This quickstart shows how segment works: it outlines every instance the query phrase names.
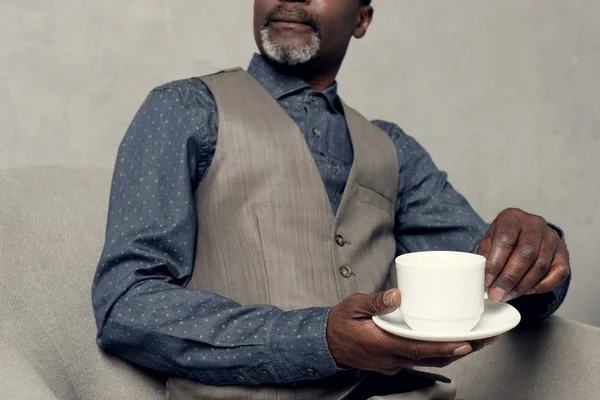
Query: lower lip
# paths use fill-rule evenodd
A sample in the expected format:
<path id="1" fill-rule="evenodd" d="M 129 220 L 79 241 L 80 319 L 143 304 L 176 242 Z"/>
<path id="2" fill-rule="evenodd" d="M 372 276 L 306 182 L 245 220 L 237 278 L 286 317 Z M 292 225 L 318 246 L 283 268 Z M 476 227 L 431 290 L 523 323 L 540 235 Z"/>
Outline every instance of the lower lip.
<path id="1" fill-rule="evenodd" d="M 278 21 L 271 22 L 271 24 L 275 27 L 282 28 L 295 29 L 299 28 L 310 29 L 314 29 L 309 25 L 301 23 L 292 22 Z"/>

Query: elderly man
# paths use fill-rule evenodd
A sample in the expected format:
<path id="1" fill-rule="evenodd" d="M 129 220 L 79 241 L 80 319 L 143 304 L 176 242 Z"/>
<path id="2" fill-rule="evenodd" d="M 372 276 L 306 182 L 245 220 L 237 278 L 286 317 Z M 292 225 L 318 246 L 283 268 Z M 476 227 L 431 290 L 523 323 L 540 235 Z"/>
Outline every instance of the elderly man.
<path id="1" fill-rule="evenodd" d="M 134 119 L 120 147 L 111 194 L 106 241 L 93 286 L 93 301 L 97 321 L 99 346 L 129 361 L 169 375 L 168 388 L 171 399 L 354 399 L 388 395 L 392 398 L 452 398 L 453 392 L 439 376 L 417 373 L 410 366 L 444 366 L 494 341 L 431 343 L 393 336 L 375 326 L 370 317 L 397 309 L 401 299 L 397 289 L 389 289 L 389 270 L 396 255 L 423 250 L 477 251 L 487 258 L 485 285 L 493 302 L 513 301 L 526 320 L 541 319 L 555 311 L 564 298 L 570 275 L 568 253 L 558 231 L 540 217 L 515 209 L 506 209 L 488 226 L 450 185 L 423 148 L 396 125 L 385 121 L 368 121 L 338 98 L 336 78 L 351 39 L 364 37 L 375 13 L 369 0 L 255 0 L 254 34 L 261 55 L 254 55 L 247 72 L 235 69 L 200 78 L 173 82 L 152 90 Z"/>

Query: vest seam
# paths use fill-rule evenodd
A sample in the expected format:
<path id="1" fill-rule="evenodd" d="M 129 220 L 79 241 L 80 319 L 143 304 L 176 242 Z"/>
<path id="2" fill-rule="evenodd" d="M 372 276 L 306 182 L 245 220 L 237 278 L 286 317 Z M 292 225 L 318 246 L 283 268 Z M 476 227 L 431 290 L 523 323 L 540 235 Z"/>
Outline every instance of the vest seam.
<path id="1" fill-rule="evenodd" d="M 202 183 L 209 181 L 214 173 L 210 173 L 215 169 L 213 165 L 218 159 L 222 151 L 218 150 L 224 146 L 219 146 L 221 139 L 221 135 L 220 131 L 224 124 L 224 119 L 221 112 L 219 111 L 217 99 L 215 95 L 212 91 L 209 85 L 204 81 L 203 76 L 198 78 L 206 88 L 212 97 L 215 104 L 215 111 L 217 114 L 217 119 L 218 123 L 216 135 L 216 139 L 214 145 L 214 150 L 211 161 L 198 184 L 195 193 L 197 193 L 199 188 Z M 206 127 L 203 127 L 204 131 L 206 131 Z M 199 112 L 196 116 L 200 116 Z"/>

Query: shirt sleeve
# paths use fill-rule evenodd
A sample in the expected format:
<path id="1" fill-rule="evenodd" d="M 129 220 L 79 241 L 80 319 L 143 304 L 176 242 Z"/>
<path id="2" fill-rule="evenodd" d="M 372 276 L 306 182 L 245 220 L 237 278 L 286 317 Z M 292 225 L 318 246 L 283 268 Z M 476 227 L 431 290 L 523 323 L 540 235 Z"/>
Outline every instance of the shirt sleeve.
<path id="1" fill-rule="evenodd" d="M 433 250 L 443 250 L 475 252 L 480 241 L 490 226 L 475 211 L 464 197 L 456 191 L 448 181 L 446 173 L 438 169 L 428 153 L 416 140 L 405 133 L 396 125 L 381 121 L 373 122 L 389 134 L 397 149 L 400 171 L 398 195 L 396 209 L 395 233 L 398 255 L 411 252 Z M 521 297 L 510 302 L 521 312 L 524 323 L 545 318 L 555 312 L 565 298 L 570 279 L 548 293 Z M 557 229 L 562 238 L 562 230 L 550 225 Z"/>
<path id="2" fill-rule="evenodd" d="M 430 156 L 416 140 L 406 134 L 397 125 L 375 120 L 376 125 L 385 130 L 393 141 L 397 151 L 399 163 L 399 183 L 395 217 L 395 234 L 398 254 L 420 251 L 435 250 L 446 250 L 474 252 L 479 242 L 488 229 L 488 225 L 473 209 L 465 198 L 454 189 L 447 179 L 447 174 L 437 168 Z"/>
<path id="3" fill-rule="evenodd" d="M 176 375 L 213 385 L 252 385 L 266 383 L 283 383 L 328 377 L 338 370 L 326 344 L 325 327 L 330 308 L 312 308 L 288 312 L 269 305 L 241 305 L 217 294 L 185 289 L 194 268 L 193 258 L 196 236 L 196 221 L 194 193 L 210 162 L 216 141 L 215 112 L 196 106 L 199 100 L 175 87 L 163 87 L 152 91 L 134 118 L 119 148 L 111 190 L 105 244 L 93 283 L 92 298 L 98 331 L 97 344 L 107 351 L 134 363 L 168 375 Z"/>

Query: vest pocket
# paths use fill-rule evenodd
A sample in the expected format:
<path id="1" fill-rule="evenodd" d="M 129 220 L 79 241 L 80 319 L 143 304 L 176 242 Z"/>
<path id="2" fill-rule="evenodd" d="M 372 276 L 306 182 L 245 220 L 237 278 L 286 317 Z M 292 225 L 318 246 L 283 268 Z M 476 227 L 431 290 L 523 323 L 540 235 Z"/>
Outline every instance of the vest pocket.
<path id="1" fill-rule="evenodd" d="M 391 201 L 373 190 L 361 185 L 362 184 L 357 184 L 358 189 L 357 192 L 357 201 L 368 204 L 373 206 L 387 213 L 394 218 L 394 207 Z"/>

